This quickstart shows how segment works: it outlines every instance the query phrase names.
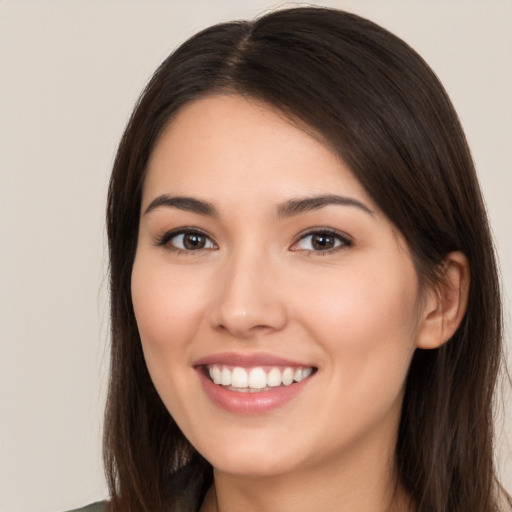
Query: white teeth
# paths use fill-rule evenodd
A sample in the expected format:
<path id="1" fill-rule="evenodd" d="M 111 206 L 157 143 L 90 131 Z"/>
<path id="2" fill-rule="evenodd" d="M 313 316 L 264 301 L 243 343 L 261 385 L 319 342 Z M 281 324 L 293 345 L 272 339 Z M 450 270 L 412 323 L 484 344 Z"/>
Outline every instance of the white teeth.
<path id="1" fill-rule="evenodd" d="M 265 372 L 262 368 L 254 368 L 249 372 L 248 383 L 248 387 L 256 389 L 261 389 L 267 387 L 267 376 Z"/>
<path id="2" fill-rule="evenodd" d="M 309 368 L 304 368 L 302 371 L 302 379 L 305 379 L 311 375 L 313 370 L 310 366 Z"/>
<path id="3" fill-rule="evenodd" d="M 224 367 L 221 372 L 221 384 L 225 386 L 231 385 L 232 383 L 232 374 L 230 370 L 228 368 Z"/>
<path id="4" fill-rule="evenodd" d="M 226 366 L 216 364 L 208 367 L 209 374 L 212 380 L 216 384 L 236 388 L 241 391 L 255 391 L 264 389 L 268 387 L 288 386 L 295 382 L 300 382 L 310 376 L 314 369 L 310 367 L 295 368 L 289 367 L 282 369 L 278 367 L 273 367 L 267 372 L 261 367 L 255 367 L 249 370 L 241 367 L 236 367 L 232 369 Z"/>
<path id="5" fill-rule="evenodd" d="M 221 382 L 221 372 L 220 368 L 216 365 L 211 368 L 210 371 L 210 375 L 215 384 L 220 384 Z"/>
<path id="6" fill-rule="evenodd" d="M 248 375 L 245 369 L 240 367 L 235 367 L 232 372 L 231 383 L 232 386 L 238 388 L 248 388 Z"/>
<path id="7" fill-rule="evenodd" d="M 290 385 L 293 381 L 294 376 L 294 372 L 291 368 L 287 367 L 284 371 L 282 375 L 282 382 L 285 386 Z"/>
<path id="8" fill-rule="evenodd" d="M 272 368 L 267 375 L 267 382 L 268 386 L 272 387 L 276 387 L 281 385 L 282 380 L 281 379 L 281 373 L 279 369 L 277 368 Z"/>

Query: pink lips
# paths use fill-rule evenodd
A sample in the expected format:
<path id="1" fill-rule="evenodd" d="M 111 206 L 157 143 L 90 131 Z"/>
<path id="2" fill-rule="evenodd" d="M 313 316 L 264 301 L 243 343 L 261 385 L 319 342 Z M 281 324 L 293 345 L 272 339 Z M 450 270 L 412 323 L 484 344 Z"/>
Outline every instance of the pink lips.
<path id="1" fill-rule="evenodd" d="M 307 367 L 311 365 L 267 354 L 242 354 L 229 352 L 214 354 L 201 358 L 193 363 L 200 379 L 203 389 L 212 402 L 228 412 L 249 415 L 255 415 L 269 412 L 284 405 L 299 395 L 310 382 L 311 377 L 287 386 L 281 386 L 266 390 L 254 392 L 241 392 L 232 390 L 213 383 L 206 375 L 205 369 L 206 365 L 221 365 L 246 368 L 261 367 Z"/>
<path id="2" fill-rule="evenodd" d="M 261 353 L 249 354 L 243 354 L 229 352 L 225 353 L 219 353 L 206 356 L 194 362 L 193 366 L 201 366 L 217 364 L 222 364 L 230 366 L 238 366 L 246 368 L 260 366 L 286 366 L 295 367 L 310 366 L 310 365 L 288 359 L 278 357 L 268 354 Z"/>

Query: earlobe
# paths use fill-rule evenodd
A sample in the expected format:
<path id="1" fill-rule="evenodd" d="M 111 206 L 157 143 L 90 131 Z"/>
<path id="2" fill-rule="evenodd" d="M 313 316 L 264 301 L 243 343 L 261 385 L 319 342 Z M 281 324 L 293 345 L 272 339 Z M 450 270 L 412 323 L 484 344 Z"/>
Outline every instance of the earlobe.
<path id="1" fill-rule="evenodd" d="M 470 278 L 469 263 L 463 252 L 455 251 L 446 256 L 443 266 L 443 276 L 441 281 L 432 289 L 428 291 L 424 306 L 422 323 L 419 330 L 416 347 L 424 349 L 432 349 L 440 347 L 452 337 L 463 319 L 467 306 Z"/>

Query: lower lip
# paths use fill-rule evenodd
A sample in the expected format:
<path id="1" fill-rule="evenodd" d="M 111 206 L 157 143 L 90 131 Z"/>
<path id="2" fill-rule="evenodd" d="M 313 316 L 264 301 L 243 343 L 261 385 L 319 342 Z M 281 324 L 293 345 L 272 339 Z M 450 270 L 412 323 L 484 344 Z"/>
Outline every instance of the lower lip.
<path id="1" fill-rule="evenodd" d="M 197 370 L 204 390 L 211 401 L 221 408 L 229 412 L 248 415 L 255 415 L 269 412 L 284 405 L 296 397 L 305 387 L 312 377 L 308 377 L 300 382 L 292 384 L 288 386 L 280 386 L 267 391 L 251 392 L 239 392 L 230 390 L 215 384 L 204 375 L 200 368 Z"/>

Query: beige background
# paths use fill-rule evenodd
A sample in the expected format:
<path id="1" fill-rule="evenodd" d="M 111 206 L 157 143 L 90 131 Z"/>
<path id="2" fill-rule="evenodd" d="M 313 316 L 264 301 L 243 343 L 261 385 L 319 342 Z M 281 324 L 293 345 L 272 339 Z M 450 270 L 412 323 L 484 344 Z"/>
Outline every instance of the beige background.
<path id="1" fill-rule="evenodd" d="M 108 361 L 107 338 L 106 249 L 103 218 L 107 181 L 115 149 L 133 104 L 152 71 L 177 44 L 201 28 L 223 20 L 253 16 L 281 4 L 266 0 L 152 0 L 148 1 L 98 0 L 0 0 L 0 483 L 0 512 L 56 512 L 107 496 L 101 466 L 101 419 Z M 320 2 L 365 15 L 404 38 L 424 56 L 444 82 L 459 112 L 473 150 L 497 240 L 507 296 L 512 293 L 512 99 L 512 0 L 340 0 Z M 504 436 L 500 436 L 499 458 L 507 487 L 512 490 L 512 425 L 510 404 Z M 510 299 L 506 301 L 506 317 L 510 325 Z"/>

